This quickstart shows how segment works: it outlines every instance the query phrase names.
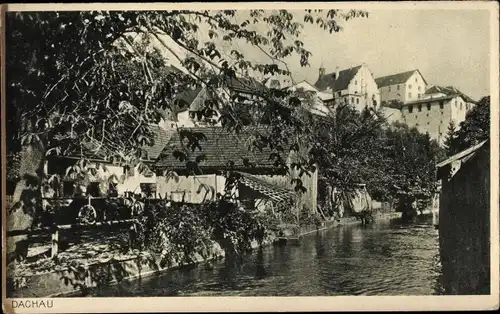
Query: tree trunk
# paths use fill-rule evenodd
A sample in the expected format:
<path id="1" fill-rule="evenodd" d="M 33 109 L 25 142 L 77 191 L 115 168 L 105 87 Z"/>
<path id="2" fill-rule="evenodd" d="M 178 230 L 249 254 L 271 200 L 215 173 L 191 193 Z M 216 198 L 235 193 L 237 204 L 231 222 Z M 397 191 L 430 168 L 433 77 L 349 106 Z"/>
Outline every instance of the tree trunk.
<path id="1" fill-rule="evenodd" d="M 41 182 L 43 170 L 45 152 L 42 143 L 32 143 L 22 147 L 20 155 L 20 167 L 19 172 L 21 179 L 16 185 L 11 206 L 8 210 L 7 215 L 7 230 L 25 230 L 32 227 L 41 199 Z M 19 235 L 21 236 L 8 237 L 7 246 L 7 263 L 15 259 L 24 259 L 27 255 L 29 243 L 29 235 Z"/>

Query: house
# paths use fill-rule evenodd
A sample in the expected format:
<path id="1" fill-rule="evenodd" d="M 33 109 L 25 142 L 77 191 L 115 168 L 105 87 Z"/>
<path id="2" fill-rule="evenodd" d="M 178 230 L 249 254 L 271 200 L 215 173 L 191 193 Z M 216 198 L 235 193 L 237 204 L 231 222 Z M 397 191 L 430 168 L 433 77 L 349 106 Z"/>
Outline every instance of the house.
<path id="1" fill-rule="evenodd" d="M 460 122 L 464 121 L 468 110 L 470 110 L 475 102 L 467 96 L 455 89 L 449 88 L 437 89 L 440 87 L 434 87 L 430 89 L 419 99 L 407 102 L 402 105 L 402 111 L 406 124 L 411 127 L 416 127 L 422 133 L 429 133 L 430 137 L 436 140 L 441 145 L 444 143 L 449 124 L 453 121 L 458 126 Z"/>
<path id="2" fill-rule="evenodd" d="M 156 175 L 150 168 L 162 151 L 169 139 L 173 134 L 173 130 L 166 130 L 158 126 L 151 125 L 151 129 L 153 133 L 153 143 L 150 145 L 144 145 L 143 149 L 145 153 L 140 163 L 133 167 L 118 164 L 113 162 L 109 157 L 114 153 L 103 147 L 99 147 L 98 143 L 87 142 L 83 143 L 83 151 L 76 147 L 72 153 L 62 156 L 48 156 L 45 163 L 45 171 L 49 176 L 58 175 L 61 179 L 61 183 L 58 188 L 52 190 L 52 197 L 70 197 L 75 194 L 75 190 L 78 184 L 78 178 L 71 175 L 70 167 L 77 165 L 81 167 L 79 163 L 83 155 L 89 163 L 86 166 L 89 170 L 85 181 L 89 183 L 86 187 L 87 191 L 94 196 L 99 193 L 97 189 L 106 192 L 114 189 L 118 195 L 122 195 L 126 192 L 133 192 L 138 193 L 148 191 L 154 194 L 154 188 L 156 184 Z"/>
<path id="3" fill-rule="evenodd" d="M 162 120 L 159 125 L 165 129 L 179 127 L 212 126 L 220 126 L 219 118 L 221 113 L 215 108 L 208 114 L 205 101 L 211 98 L 206 87 L 196 87 L 198 88 L 189 89 L 179 94 L 176 98 L 176 108 L 173 110 L 170 108 L 160 110 L 160 114 L 162 115 Z"/>
<path id="4" fill-rule="evenodd" d="M 288 171 L 287 165 L 295 158 L 286 149 L 282 151 L 271 149 L 267 146 L 262 146 L 261 137 L 269 136 L 270 129 L 264 125 L 257 127 L 245 127 L 240 132 L 229 131 L 224 128 L 211 127 L 193 128 L 182 128 L 177 135 L 171 137 L 155 164 L 155 168 L 158 176 L 157 190 L 161 196 L 174 201 L 181 201 L 191 203 L 200 203 L 228 193 L 227 184 L 230 177 L 236 173 L 239 178 L 239 182 L 263 197 L 279 200 L 281 195 L 296 195 L 292 179 L 301 178 L 303 185 L 306 189 L 305 193 L 298 195 L 296 201 L 297 208 L 307 207 L 311 210 L 316 210 L 317 182 L 317 170 L 309 175 L 305 174 L 301 175 L 296 171 Z M 199 139 L 199 145 L 194 149 L 190 146 L 194 138 Z M 245 190 L 240 188 L 232 192 L 239 198 Z M 253 206 L 257 207 L 261 199 L 254 199 Z"/>
<path id="5" fill-rule="evenodd" d="M 366 107 L 378 108 L 380 104 L 380 94 L 377 85 L 371 72 L 365 64 L 341 70 L 337 67 L 335 72 L 325 74 L 325 68 L 320 68 L 318 79 L 314 85 L 320 92 L 331 93 L 334 99 L 334 104 L 337 105 L 342 103 L 354 106 L 357 110 L 361 111 Z"/>
<path id="6" fill-rule="evenodd" d="M 426 90 L 427 82 L 418 69 L 413 70 L 381 77 L 375 79 L 377 85 L 380 93 L 380 99 L 383 104 L 388 104 L 395 101 L 404 103 L 420 99 Z"/>
<path id="7" fill-rule="evenodd" d="M 334 105 L 334 101 L 333 94 L 328 92 L 322 92 L 318 90 L 315 86 L 304 80 L 288 88 L 294 91 L 302 92 L 304 94 L 304 98 L 308 97 L 311 101 L 306 103 L 310 103 L 310 112 L 317 115 L 323 116 L 327 116 L 330 112 Z"/>
<path id="8" fill-rule="evenodd" d="M 441 182 L 441 192 L 439 202 L 439 232 L 440 252 L 443 276 L 448 281 L 444 284 L 449 294 L 490 294 L 490 215 L 491 211 L 490 202 L 490 152 L 489 141 L 484 141 L 453 156 L 437 165 L 437 177 Z"/>

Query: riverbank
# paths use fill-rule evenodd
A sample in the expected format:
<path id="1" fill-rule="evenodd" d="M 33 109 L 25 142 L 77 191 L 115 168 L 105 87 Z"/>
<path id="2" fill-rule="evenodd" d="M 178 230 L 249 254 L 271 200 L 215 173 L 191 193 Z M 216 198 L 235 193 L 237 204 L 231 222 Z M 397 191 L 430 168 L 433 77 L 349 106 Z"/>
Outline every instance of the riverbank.
<path id="1" fill-rule="evenodd" d="M 230 260 L 225 259 L 194 267 L 186 267 L 162 273 L 148 278 L 100 288 L 91 292 L 92 297 L 190 297 L 244 297 L 259 296 L 263 297 L 276 296 L 346 296 L 361 295 L 365 296 L 424 295 L 441 294 L 440 275 L 438 236 L 429 219 L 420 220 L 413 223 L 405 223 L 395 215 L 385 215 L 390 219 L 380 218 L 366 227 L 356 223 L 342 225 L 304 236 L 300 245 L 274 245 L 255 250 L 240 259 Z"/>
<path id="2" fill-rule="evenodd" d="M 48 258 L 29 264 L 18 264 L 15 270 L 11 270 L 8 274 L 14 274 L 14 282 L 18 285 L 17 289 L 12 289 L 13 293 L 12 297 L 50 297 L 77 296 L 99 286 L 115 284 L 124 281 L 130 281 L 156 275 L 169 270 L 173 270 L 183 267 L 221 259 L 225 257 L 224 250 L 215 242 L 206 257 L 194 254 L 190 262 L 180 263 L 172 262 L 167 266 L 162 265 L 160 254 L 138 251 L 126 252 L 120 251 L 120 246 L 126 245 L 126 239 L 118 237 L 108 239 L 110 243 L 105 244 L 89 242 L 78 246 L 74 246 L 59 254 L 57 261 Z M 360 220 L 350 217 L 324 223 L 324 226 L 304 228 L 300 230 L 299 237 L 309 234 L 326 230 L 341 225 L 359 224 Z M 267 246 L 275 243 L 279 238 L 270 236 L 261 246 Z M 377 214 L 379 218 L 395 217 L 394 213 L 389 215 Z M 255 240 L 251 245 L 252 249 L 257 249 L 260 245 Z"/>

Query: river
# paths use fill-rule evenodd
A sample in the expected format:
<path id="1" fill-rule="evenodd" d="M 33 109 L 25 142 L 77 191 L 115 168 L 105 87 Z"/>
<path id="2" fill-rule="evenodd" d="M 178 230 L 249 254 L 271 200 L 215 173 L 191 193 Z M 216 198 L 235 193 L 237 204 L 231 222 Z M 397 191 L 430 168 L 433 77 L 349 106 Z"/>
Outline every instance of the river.
<path id="1" fill-rule="evenodd" d="M 339 226 L 304 237 L 300 245 L 286 245 L 265 247 L 250 254 L 238 262 L 222 260 L 209 264 L 203 264 L 193 267 L 169 271 L 157 276 L 104 288 L 94 292 L 93 296 L 319 296 L 342 295 L 427 295 L 440 294 L 439 280 L 440 276 L 438 233 L 432 225 L 431 219 L 424 219 L 409 225 L 404 225 L 397 219 L 379 219 L 368 227 L 357 224 Z"/>

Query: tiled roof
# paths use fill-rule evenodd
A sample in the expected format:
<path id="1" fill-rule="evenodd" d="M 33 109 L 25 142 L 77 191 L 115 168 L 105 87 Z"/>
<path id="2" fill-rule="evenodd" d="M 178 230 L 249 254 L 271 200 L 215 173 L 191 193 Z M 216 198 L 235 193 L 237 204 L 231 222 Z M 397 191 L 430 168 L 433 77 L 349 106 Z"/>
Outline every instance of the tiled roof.
<path id="1" fill-rule="evenodd" d="M 442 93 L 448 96 L 459 95 L 463 97 L 465 101 L 475 103 L 477 102 L 456 88 L 452 86 L 442 87 L 443 86 L 434 85 L 426 90 L 425 94 L 429 95 L 432 94 L 438 93 Z"/>
<path id="2" fill-rule="evenodd" d="M 323 91 L 330 87 L 331 87 L 333 91 L 337 91 L 347 89 L 349 84 L 354 77 L 362 66 L 363 65 L 358 66 L 343 70 L 339 72 L 339 77 L 334 80 L 335 72 L 334 72 L 321 76 L 314 85 L 319 91 Z"/>
<path id="3" fill-rule="evenodd" d="M 408 71 L 382 77 L 376 78 L 375 81 L 378 87 L 379 88 L 392 85 L 398 84 L 402 84 L 406 83 L 411 76 L 418 70 L 410 70 L 412 71 Z"/>
<path id="4" fill-rule="evenodd" d="M 156 160 L 167 143 L 173 134 L 173 130 L 166 130 L 158 126 L 152 125 L 151 124 L 151 128 L 154 134 L 153 141 L 154 141 L 153 145 L 144 145 L 143 148 L 147 154 L 147 158 L 144 158 L 148 161 L 152 161 Z M 113 154 L 113 152 L 107 148 L 103 146 L 98 149 L 98 145 L 94 143 L 90 142 L 86 142 L 82 144 L 82 145 L 85 150 L 83 153 L 87 158 L 93 159 L 106 160 L 107 157 Z M 79 149 L 74 149 L 75 152 L 79 151 Z"/>
<path id="5" fill-rule="evenodd" d="M 262 179 L 250 174 L 242 172 L 236 172 L 239 176 L 238 182 L 244 185 L 255 191 L 256 191 L 262 194 L 276 202 L 286 202 L 292 200 L 297 196 L 293 190 L 281 187 L 270 183 Z"/>
<path id="6" fill-rule="evenodd" d="M 269 132 L 267 127 L 249 127 L 245 128 L 237 134 L 221 127 L 200 127 L 198 128 L 182 128 L 179 132 L 186 131 L 196 136 L 202 135 L 200 142 L 200 147 L 188 150 L 187 160 L 194 161 L 198 158 L 203 159 L 197 164 L 201 168 L 235 169 L 244 170 L 259 168 L 276 168 L 275 159 L 271 158 L 271 154 L 277 151 L 272 151 L 268 146 L 261 149 L 257 147 L 256 140 L 259 135 L 267 136 Z M 180 152 L 186 153 L 185 145 L 186 139 L 181 145 L 180 134 L 175 134 L 166 145 L 155 165 L 160 168 L 186 169 L 186 160 L 182 161 L 175 157 Z"/>
<path id="7" fill-rule="evenodd" d="M 153 130 L 154 134 L 154 141 L 153 145 L 149 146 L 145 146 L 142 148 L 146 151 L 148 160 L 153 161 L 159 157 L 165 146 L 169 141 L 174 134 L 175 130 L 171 129 L 166 130 L 158 126 L 150 126 Z"/>

